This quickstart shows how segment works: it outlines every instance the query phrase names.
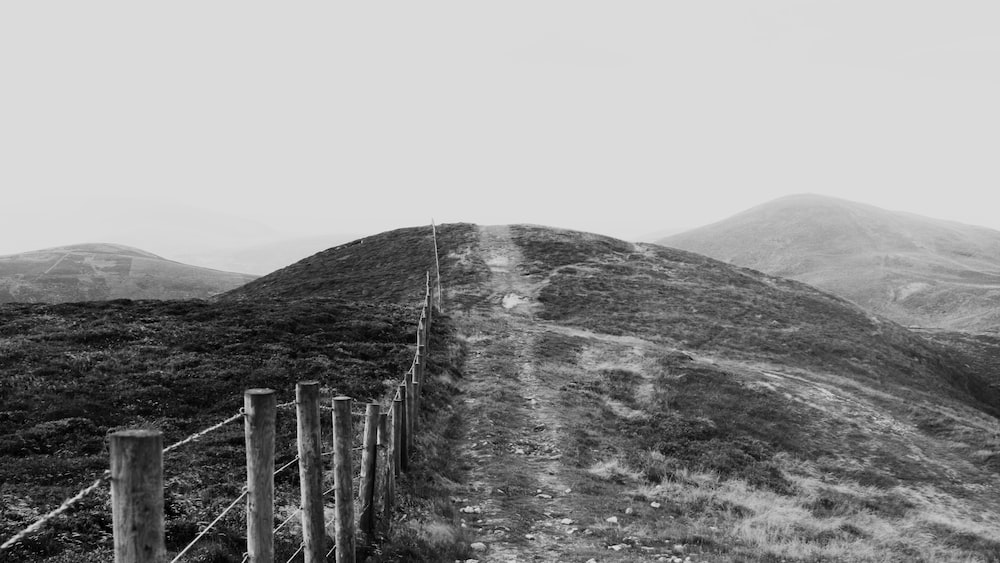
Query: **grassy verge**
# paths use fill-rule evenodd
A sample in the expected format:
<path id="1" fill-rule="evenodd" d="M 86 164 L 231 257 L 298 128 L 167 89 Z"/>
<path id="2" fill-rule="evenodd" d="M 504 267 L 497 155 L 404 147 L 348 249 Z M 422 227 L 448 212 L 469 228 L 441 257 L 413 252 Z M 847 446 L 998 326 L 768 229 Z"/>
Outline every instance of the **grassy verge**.
<path id="1" fill-rule="evenodd" d="M 435 320 L 430 341 L 431 354 L 428 365 L 429 380 L 422 398 L 420 432 L 415 436 L 416 450 L 409 473 L 403 474 L 400 481 L 398 514 L 391 531 L 380 546 L 370 554 L 369 562 L 442 561 L 464 560 L 472 557 L 468 539 L 460 523 L 460 515 L 450 497 L 466 468 L 453 455 L 455 445 L 461 438 L 462 421 L 453 406 L 466 352 L 465 343 L 457 338 L 450 318 L 440 314 Z"/>
<path id="2" fill-rule="evenodd" d="M 1000 561 L 995 523 L 1000 522 L 1000 504 L 994 494 L 985 494 L 998 480 L 989 471 L 974 466 L 976 448 L 986 448 L 991 426 L 974 411 L 951 411 L 951 419 L 932 415 L 894 418 L 858 387 L 839 396 L 828 393 L 822 379 L 797 370 L 798 378 L 775 379 L 753 364 L 701 361 L 655 344 L 618 343 L 597 336 L 586 337 L 549 334 L 539 340 L 540 371 L 551 381 L 562 381 L 563 417 L 574 422 L 564 428 L 564 459 L 579 513 L 589 515 L 573 525 L 638 560 L 668 555 L 719 562 L 912 561 Z M 937 438 L 919 426 L 930 420 L 943 420 Z M 961 459 L 954 456 L 959 435 L 968 443 Z M 601 550 L 574 553 L 581 557 L 601 557 Z"/>
<path id="3" fill-rule="evenodd" d="M 296 381 L 318 379 L 327 397 L 342 393 L 358 400 L 381 399 L 410 366 L 415 336 L 416 308 L 314 298 L 210 303 L 195 301 L 163 302 L 115 302 L 51 305 L 7 305 L 0 307 L 0 483 L 0 499 L 7 508 L 0 515 L 0 537 L 7 538 L 81 488 L 107 468 L 106 434 L 119 428 L 150 427 L 162 430 L 168 444 L 232 415 L 242 406 L 242 392 L 249 387 L 275 388 L 282 403 L 293 399 Z M 196 531 L 238 495 L 245 478 L 242 427 L 235 423 L 165 458 L 167 549 L 178 550 L 195 536 Z M 4 556 L 10 561 L 83 561 L 103 558 L 110 544 L 110 513 L 106 492 L 94 495 Z M 198 551 L 196 557 L 222 561 L 241 554 L 245 525 L 238 509 Z M 279 413 L 277 462 L 281 464 L 295 457 L 295 416 L 292 408 Z M 279 507 L 293 504 L 299 493 L 295 468 L 276 478 Z M 278 551 L 290 556 L 298 542 L 282 535 Z"/>

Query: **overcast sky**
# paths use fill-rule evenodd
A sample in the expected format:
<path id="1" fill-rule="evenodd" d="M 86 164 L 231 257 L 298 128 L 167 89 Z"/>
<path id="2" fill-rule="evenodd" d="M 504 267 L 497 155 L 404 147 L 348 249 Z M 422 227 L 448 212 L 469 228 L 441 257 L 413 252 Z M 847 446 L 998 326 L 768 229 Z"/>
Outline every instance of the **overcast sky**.
<path id="1" fill-rule="evenodd" d="M 84 241 L 119 242 L 169 256 L 195 248 L 218 248 L 326 233 L 368 234 L 427 222 L 534 223 L 586 230 L 632 239 L 653 231 L 697 227 L 786 194 L 810 192 L 1000 229 L 1000 2 L 844 1 L 467 2 L 110 2 L 98 1 L 0 3 L 0 254 Z"/>

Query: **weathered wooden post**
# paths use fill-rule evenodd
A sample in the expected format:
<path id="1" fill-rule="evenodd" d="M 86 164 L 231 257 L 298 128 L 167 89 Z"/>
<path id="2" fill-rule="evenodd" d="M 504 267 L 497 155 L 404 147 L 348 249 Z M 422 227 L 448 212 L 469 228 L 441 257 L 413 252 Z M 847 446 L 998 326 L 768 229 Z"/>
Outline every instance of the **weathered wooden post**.
<path id="1" fill-rule="evenodd" d="M 442 304 L 441 275 L 440 263 L 437 239 L 437 234 L 436 227 L 432 220 L 432 232 L 434 247 L 436 277 L 437 293 L 437 305 L 440 311 Z"/>
<path id="2" fill-rule="evenodd" d="M 425 305 L 427 312 L 428 324 L 430 321 L 431 315 L 432 303 L 430 285 L 430 273 L 428 270 L 426 273 L 426 290 Z"/>
<path id="3" fill-rule="evenodd" d="M 418 378 L 418 382 L 423 383 L 424 381 L 426 357 L 426 352 L 427 348 L 426 343 L 426 335 L 425 326 L 422 322 L 418 324 L 417 339 L 417 361 L 419 365 Z"/>
<path id="4" fill-rule="evenodd" d="M 409 392 L 410 401 L 409 412 L 412 412 L 412 427 L 414 439 L 419 431 L 419 420 L 420 404 L 419 406 L 420 391 L 419 380 L 417 374 L 419 369 L 419 365 L 416 358 L 415 358 L 410 370 L 407 373 L 408 382 L 410 387 Z"/>
<path id="5" fill-rule="evenodd" d="M 166 560 L 163 511 L 164 506 L 162 458 L 163 441 L 161 432 L 150 430 L 126 430 L 113 433 L 110 438 L 111 493 L 115 563 L 160 563 Z"/>
<path id="6" fill-rule="evenodd" d="M 325 528 L 322 477 L 322 455 L 320 399 L 319 395 L 320 385 L 317 381 L 298 382 L 296 389 L 296 397 L 298 432 L 297 440 L 299 459 L 301 514 L 304 559 L 305 563 L 318 563 L 325 562 Z"/>
<path id="7" fill-rule="evenodd" d="M 276 398 L 274 391 L 270 389 L 250 389 L 245 392 L 244 399 L 246 455 L 247 467 L 247 550 L 250 563 L 271 563 L 274 558 L 273 528 L 274 524 L 274 477 Z"/>
<path id="8" fill-rule="evenodd" d="M 408 436 L 410 432 L 409 423 L 410 414 L 407 393 L 407 386 L 405 382 L 400 384 L 397 389 L 400 400 L 398 404 L 400 408 L 398 408 L 400 429 L 399 442 L 400 470 L 405 473 L 409 468 L 409 440 Z"/>
<path id="9" fill-rule="evenodd" d="M 407 415 L 406 419 L 407 423 L 406 437 L 407 445 L 406 451 L 408 456 L 412 456 L 413 452 L 414 434 L 417 427 L 417 418 L 418 414 L 416 410 L 415 399 L 415 392 L 413 384 L 413 367 L 411 364 L 411 369 L 404 375 L 404 379 L 406 387 L 406 411 Z"/>
<path id="10" fill-rule="evenodd" d="M 401 461 L 402 453 L 403 422 L 404 414 L 403 416 L 404 402 L 400 390 L 399 389 L 394 397 L 391 413 L 392 415 L 392 440 L 391 444 L 393 472 L 394 476 L 399 476 L 402 468 Z"/>
<path id="11" fill-rule="evenodd" d="M 366 542 L 371 543 L 374 537 L 375 523 L 375 492 L 377 449 L 377 438 L 380 409 L 378 403 L 369 403 L 366 410 L 362 456 L 361 463 L 361 480 L 359 492 L 361 507 L 361 512 L 359 524 L 360 529 Z"/>
<path id="12" fill-rule="evenodd" d="M 421 313 L 421 316 L 419 320 L 419 324 L 423 324 L 425 337 L 431 325 L 431 312 L 429 306 L 425 306 Z"/>
<path id="13" fill-rule="evenodd" d="M 390 433 L 388 413 L 381 413 L 379 417 L 377 437 L 377 444 L 378 452 L 376 464 L 376 480 L 375 499 L 377 527 L 382 534 L 388 533 L 392 510 L 392 503 L 395 491 L 394 470 L 391 455 L 391 445 L 392 439 Z"/>
<path id="14" fill-rule="evenodd" d="M 353 402 L 350 397 L 340 396 L 333 399 L 334 469 L 335 507 L 335 535 L 336 551 L 335 562 L 340 563 L 354 563 L 356 547 L 356 531 L 352 482 L 352 464 L 351 455 L 353 436 L 351 408 Z"/>

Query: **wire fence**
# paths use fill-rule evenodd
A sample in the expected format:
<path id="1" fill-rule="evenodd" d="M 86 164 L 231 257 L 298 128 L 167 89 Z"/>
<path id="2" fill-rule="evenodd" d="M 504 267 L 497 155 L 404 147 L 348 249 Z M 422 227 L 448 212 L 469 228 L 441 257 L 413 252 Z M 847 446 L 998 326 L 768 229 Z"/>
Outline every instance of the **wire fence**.
<path id="1" fill-rule="evenodd" d="M 343 487 L 344 475 L 338 471 L 335 487 L 321 493 L 320 502 L 332 492 L 338 492 L 337 515 L 337 541 L 326 554 L 326 559 L 337 550 L 337 545 L 355 545 L 355 535 L 359 524 L 367 538 L 371 536 L 373 523 L 366 513 L 374 507 L 376 481 L 390 490 L 380 492 L 384 500 L 383 517 L 388 518 L 395 487 L 395 477 L 407 469 L 413 450 L 413 434 L 417 427 L 417 419 L 428 350 L 429 329 L 434 305 L 440 306 L 440 271 L 436 228 L 432 223 L 437 281 L 437 297 L 432 290 L 430 272 L 427 272 L 424 301 L 417 327 L 417 345 L 412 365 L 393 395 L 387 413 L 381 413 L 378 405 L 371 405 L 363 411 L 351 409 L 338 413 L 336 405 L 316 405 L 317 410 L 334 410 L 335 425 L 344 424 L 351 428 L 351 419 L 366 418 L 365 441 L 361 446 L 344 445 L 344 440 L 353 440 L 355 436 L 335 436 L 335 450 L 321 453 L 320 457 L 335 456 L 335 467 L 351 452 L 363 452 L 361 480 L 370 480 L 359 485 L 358 493 L 367 497 L 358 499 L 362 515 L 361 523 L 354 522 L 353 477 L 348 460 L 347 484 L 349 495 L 350 510 L 343 506 L 340 498 L 342 491 L 334 491 L 338 486 Z M 0 555 L 17 545 L 108 483 L 115 489 L 115 438 L 127 432 L 112 433 L 112 466 L 91 483 L 0 545 Z M 164 553 L 162 531 L 162 457 L 240 420 L 248 421 L 248 413 L 246 405 L 235 414 L 217 423 L 193 433 L 159 451 L 160 510 L 158 526 L 160 537 L 158 550 Z M 249 483 L 241 488 L 241 493 L 171 559 L 169 563 L 179 563 L 206 535 L 252 493 Z M 271 530 L 272 537 L 303 513 L 304 499 L 302 505 Z M 296 465 L 303 465 L 299 455 L 272 472 L 271 502 L 273 506 L 273 478 Z M 124 539 L 119 537 L 119 513 L 115 512 L 114 533 L 116 557 Z M 303 406 L 300 400 L 271 405 L 274 411 Z M 298 549 L 290 558 L 289 563 L 305 550 L 308 539 L 304 538 Z M 376 459 L 382 459 L 380 479 L 374 475 Z M 373 422 L 371 406 L 375 406 L 377 429 L 367 427 Z M 252 550 L 249 545 L 242 562 L 250 561 Z M 129 522 L 134 527 L 150 523 L 146 522 Z M 348 558 L 338 560 L 353 561 L 353 548 Z M 112 502 L 113 511 L 117 510 L 120 502 Z M 351 518 L 349 524 L 340 521 L 345 516 Z M 251 458 L 248 451 L 248 480 Z M 248 447 L 251 439 L 247 422 Z M 391 426 L 387 424 L 387 417 L 392 419 Z M 157 441 L 163 434 L 155 433 Z M 251 517 L 248 503 L 248 522 Z M 376 444 L 380 447 L 376 455 Z"/>

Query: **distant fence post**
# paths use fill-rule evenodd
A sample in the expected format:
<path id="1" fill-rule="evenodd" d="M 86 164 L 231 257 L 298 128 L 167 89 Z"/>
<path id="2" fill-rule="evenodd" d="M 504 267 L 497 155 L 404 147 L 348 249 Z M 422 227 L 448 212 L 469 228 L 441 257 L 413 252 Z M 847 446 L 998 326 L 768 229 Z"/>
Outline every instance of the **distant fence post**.
<path id="1" fill-rule="evenodd" d="M 244 399 L 246 455 L 247 465 L 247 549 L 250 563 L 271 563 L 274 558 L 273 523 L 275 422 L 276 418 L 276 396 L 272 389 L 250 389 L 245 392 Z"/>
<path id="2" fill-rule="evenodd" d="M 437 305 L 440 311 L 442 304 L 441 277 L 441 274 L 439 252 L 437 240 L 437 235 L 436 226 L 432 219 L 432 233 L 434 245 L 435 264 L 437 288 Z"/>
<path id="3" fill-rule="evenodd" d="M 401 390 L 397 389 L 397 393 L 394 397 L 391 413 L 392 418 L 391 422 L 392 426 L 392 440 L 391 444 L 393 472 L 394 476 L 398 476 L 401 473 L 402 465 L 401 459 L 402 455 L 403 417 L 404 401 L 401 394 Z"/>
<path id="4" fill-rule="evenodd" d="M 375 494 L 377 447 L 377 437 L 380 412 L 380 406 L 376 403 L 371 403 L 366 406 L 366 411 L 361 464 L 361 481 L 359 491 L 361 511 L 359 526 L 365 541 L 370 544 L 374 537 L 375 525 Z"/>
<path id="5" fill-rule="evenodd" d="M 416 419 L 417 415 L 415 403 L 415 395 L 412 376 L 413 370 L 412 364 L 411 369 L 404 375 L 404 379 L 406 388 L 406 422 L 407 426 L 406 435 L 406 451 L 408 456 L 412 456 L 413 452 L 414 434 L 417 427 Z"/>
<path id="6" fill-rule="evenodd" d="M 417 381 L 423 383 L 424 379 L 427 349 L 426 342 L 425 324 L 421 321 L 418 325 L 417 336 L 417 351 L 416 355 L 420 368 Z"/>
<path id="7" fill-rule="evenodd" d="M 378 522 L 378 530 L 383 534 L 388 532 L 392 509 L 392 501 L 395 494 L 394 469 L 391 457 L 391 439 L 388 417 L 388 413 L 380 413 L 377 432 L 377 443 L 378 453 L 376 463 L 376 481 L 375 494 L 376 518 Z"/>
<path id="8" fill-rule="evenodd" d="M 163 514 L 164 504 L 162 458 L 163 441 L 161 432 L 149 430 L 126 430 L 113 433 L 110 438 L 111 495 L 114 545 L 114 562 L 119 563 L 160 563 L 165 561 L 164 526 Z"/>
<path id="9" fill-rule="evenodd" d="M 335 535 L 336 551 L 335 562 L 340 563 L 354 563 L 356 547 L 356 527 L 354 515 L 354 506 L 352 480 L 352 466 L 351 455 L 353 436 L 351 407 L 353 402 L 350 397 L 338 396 L 333 401 L 334 466 L 335 508 Z"/>
<path id="10" fill-rule="evenodd" d="M 422 318 L 425 318 L 426 320 L 425 326 L 430 327 L 432 320 L 432 311 L 431 300 L 429 294 L 425 298 L 424 307 L 424 311 L 422 314 Z"/>
<path id="11" fill-rule="evenodd" d="M 407 393 L 407 386 L 405 382 L 398 385 L 397 389 L 400 400 L 398 404 L 398 415 L 400 428 L 399 441 L 400 470 L 405 473 L 409 468 L 409 436 L 410 432 L 409 423 L 410 414 Z"/>
<path id="12" fill-rule="evenodd" d="M 296 402 L 297 410 L 300 493 L 304 562 L 309 563 L 325 562 L 325 526 L 322 481 L 322 454 L 320 400 L 319 393 L 320 385 L 318 381 L 298 382 L 296 389 Z"/>

